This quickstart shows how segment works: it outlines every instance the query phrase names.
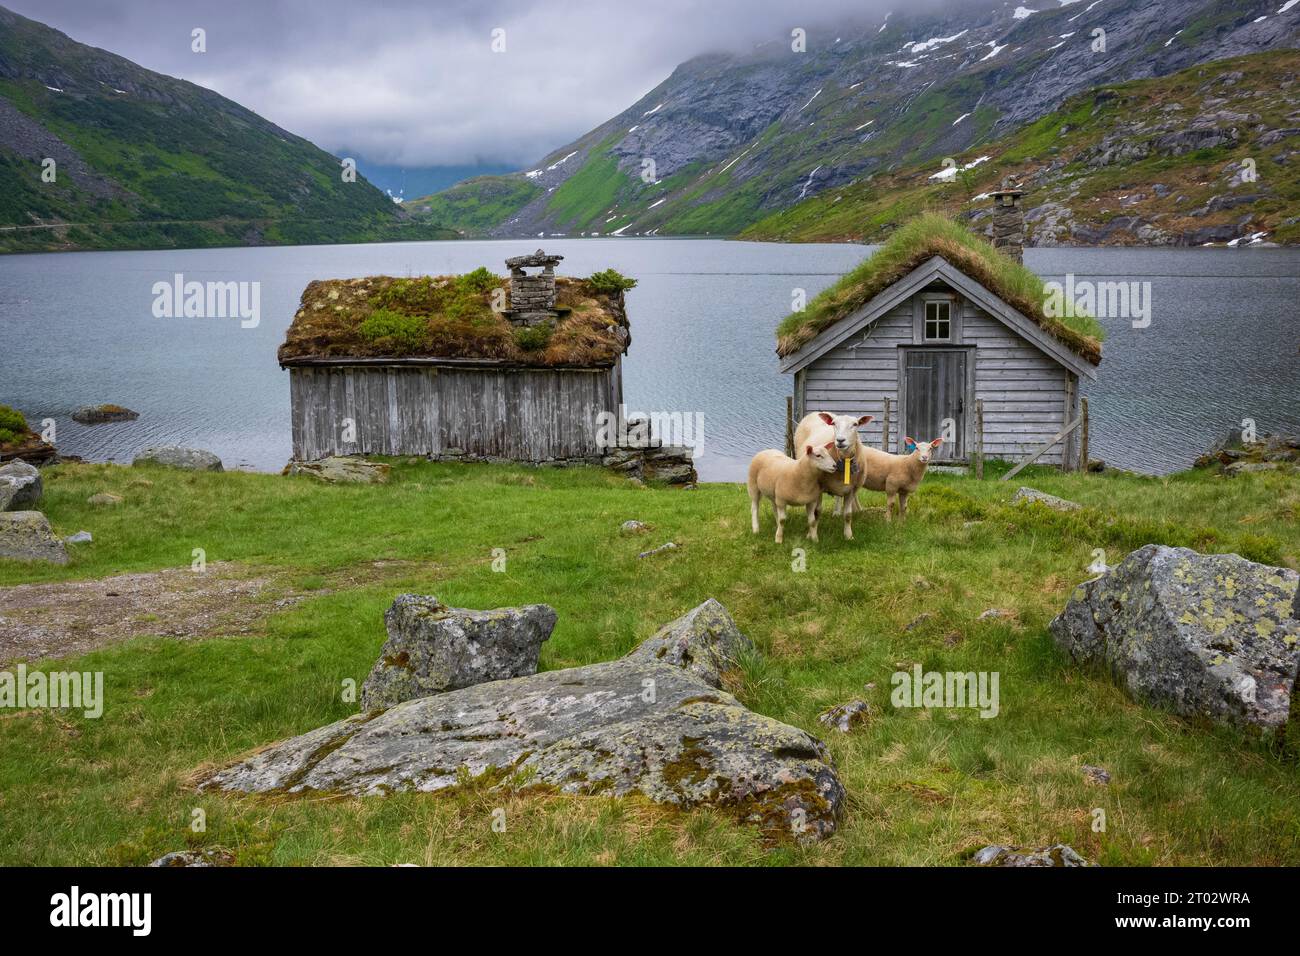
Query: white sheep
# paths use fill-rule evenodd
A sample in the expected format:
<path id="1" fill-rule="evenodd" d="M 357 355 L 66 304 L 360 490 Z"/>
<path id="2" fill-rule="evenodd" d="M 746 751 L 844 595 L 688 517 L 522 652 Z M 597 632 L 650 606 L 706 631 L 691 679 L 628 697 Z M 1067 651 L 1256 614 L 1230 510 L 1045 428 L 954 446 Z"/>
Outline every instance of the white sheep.
<path id="1" fill-rule="evenodd" d="M 817 527 L 822 491 L 819 479 L 822 475 L 834 471 L 838 465 L 831 452 L 832 444 L 820 447 L 806 446 L 800 459 L 792 459 L 777 450 L 764 450 L 754 456 L 749 467 L 747 484 L 751 505 L 752 529 L 755 534 L 759 532 L 759 512 L 761 498 L 767 498 L 773 501 L 777 521 L 775 541 L 779 544 L 783 542 L 783 533 L 787 507 L 792 505 L 805 507 L 808 520 L 808 536 L 811 541 L 818 541 Z"/>
<path id="2" fill-rule="evenodd" d="M 900 521 L 905 520 L 907 499 L 916 490 L 925 474 L 933 451 L 942 444 L 943 439 L 939 438 L 929 442 L 916 442 L 912 437 L 905 437 L 904 444 L 906 454 L 896 455 L 862 445 L 857 455 L 864 475 L 863 488 L 875 491 L 883 491 L 886 495 L 886 520 L 892 520 L 891 508 L 896 499 L 898 505 Z M 855 496 L 850 501 L 850 507 L 854 510 L 860 508 Z"/>
<path id="3" fill-rule="evenodd" d="M 852 520 L 857 491 L 862 485 L 865 472 L 854 464 L 862 447 L 858 429 L 873 420 L 873 416 L 832 415 L 826 412 L 813 412 L 803 418 L 796 429 L 794 440 L 795 447 L 802 450 L 808 447 L 832 447 L 837 460 L 835 472 L 821 476 L 822 491 L 835 497 L 835 513 L 844 515 L 844 538 L 853 539 Z M 849 463 L 847 474 L 844 463 L 847 459 Z"/>

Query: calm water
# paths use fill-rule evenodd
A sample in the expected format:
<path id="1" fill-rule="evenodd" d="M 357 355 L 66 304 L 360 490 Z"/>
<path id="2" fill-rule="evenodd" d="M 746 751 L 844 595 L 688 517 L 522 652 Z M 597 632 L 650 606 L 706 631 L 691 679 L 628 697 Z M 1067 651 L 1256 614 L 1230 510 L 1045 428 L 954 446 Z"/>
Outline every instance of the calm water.
<path id="1" fill-rule="evenodd" d="M 560 272 L 580 275 L 611 266 L 640 280 L 627 299 L 634 340 L 625 364 L 625 398 L 631 410 L 703 412 L 705 451 L 697 466 L 707 480 L 739 480 L 753 451 L 783 444 L 784 399 L 791 383 L 777 371 L 772 329 L 790 309 L 793 288 L 806 288 L 809 298 L 869 253 L 865 246 L 752 244 L 717 240 L 544 240 L 430 243 L 9 256 L 0 258 L 0 401 L 23 410 L 31 422 L 55 418 L 59 450 L 97 460 L 129 461 L 134 451 L 149 444 L 176 443 L 211 449 L 230 466 L 278 471 L 290 455 L 288 378 L 274 355 L 305 285 L 313 278 L 462 272 L 483 265 L 501 272 L 503 259 L 543 246 L 566 257 Z M 1128 320 L 1107 321 L 1106 357 L 1098 381 L 1087 387 L 1092 415 L 1092 453 L 1117 466 L 1148 472 L 1175 471 L 1243 418 L 1255 418 L 1260 431 L 1300 432 L 1300 250 L 1117 250 L 1031 250 L 1026 263 L 1047 278 L 1149 280 L 1154 306 L 1150 328 L 1134 329 Z M 157 319 L 152 314 L 152 285 L 179 272 L 188 280 L 261 282 L 261 324 L 245 330 L 236 319 Z M 67 417 L 80 405 L 121 403 L 142 413 L 136 422 L 86 427 Z"/>

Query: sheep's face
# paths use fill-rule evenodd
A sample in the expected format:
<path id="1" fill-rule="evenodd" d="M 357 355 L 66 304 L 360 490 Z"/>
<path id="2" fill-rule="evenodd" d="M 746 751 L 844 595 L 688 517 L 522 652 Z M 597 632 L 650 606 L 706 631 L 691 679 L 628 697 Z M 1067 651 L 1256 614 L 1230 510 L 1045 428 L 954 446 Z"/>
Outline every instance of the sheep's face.
<path id="1" fill-rule="evenodd" d="M 824 423 L 832 427 L 834 431 L 834 448 L 841 452 L 856 448 L 860 443 L 858 428 L 864 426 L 873 420 L 873 416 L 869 415 L 858 417 L 843 415 L 833 416 L 828 413 L 823 412 L 818 415 Z"/>
<path id="2" fill-rule="evenodd" d="M 942 444 L 943 439 L 939 438 L 929 442 L 917 442 L 908 436 L 905 440 L 905 450 L 913 454 L 921 464 L 926 464 L 930 461 L 933 451 Z"/>
<path id="3" fill-rule="evenodd" d="M 805 457 L 811 460 L 817 469 L 823 472 L 832 473 L 837 471 L 838 463 L 834 455 L 835 442 L 830 442 L 820 448 L 809 444 L 805 450 Z"/>

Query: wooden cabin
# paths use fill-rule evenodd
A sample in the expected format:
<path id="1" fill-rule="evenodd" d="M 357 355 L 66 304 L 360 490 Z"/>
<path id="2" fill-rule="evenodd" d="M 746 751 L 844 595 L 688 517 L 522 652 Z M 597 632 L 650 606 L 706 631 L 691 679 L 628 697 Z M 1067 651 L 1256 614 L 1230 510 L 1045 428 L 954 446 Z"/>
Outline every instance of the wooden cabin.
<path id="1" fill-rule="evenodd" d="M 311 282 L 278 353 L 281 366 L 289 371 L 293 454 L 298 461 L 353 454 L 417 455 L 440 459 L 494 459 L 537 463 L 598 461 L 604 453 L 598 443 L 602 412 L 617 414 L 622 402 L 621 360 L 630 342 L 622 289 L 599 288 L 593 281 L 555 276 L 554 267 L 563 257 L 537 253 L 507 260 L 508 280 L 481 269 L 467 275 L 411 278 L 376 277 Z"/>
<path id="2" fill-rule="evenodd" d="M 1011 296 L 999 287 L 1010 263 L 991 263 L 987 256 L 1002 256 L 991 248 L 919 241 L 908 255 L 893 254 L 885 281 L 871 271 L 871 259 L 848 277 L 861 276 L 858 289 L 852 280 L 831 290 L 830 298 L 845 304 L 836 312 L 823 309 L 820 327 L 788 321 L 779 340 L 782 372 L 793 373 L 795 420 L 812 411 L 874 415 L 862 432 L 864 442 L 900 454 L 904 435 L 926 442 L 942 435 L 946 439 L 933 460 L 953 464 L 969 463 L 978 452 L 987 458 L 1024 460 L 1081 417 L 1080 380 L 1095 378 L 1101 347 L 1095 338 L 1043 320 L 1041 303 L 1028 303 L 1022 282 Z M 1036 460 L 1070 469 L 1080 467 L 1080 428 L 1076 428 Z"/>

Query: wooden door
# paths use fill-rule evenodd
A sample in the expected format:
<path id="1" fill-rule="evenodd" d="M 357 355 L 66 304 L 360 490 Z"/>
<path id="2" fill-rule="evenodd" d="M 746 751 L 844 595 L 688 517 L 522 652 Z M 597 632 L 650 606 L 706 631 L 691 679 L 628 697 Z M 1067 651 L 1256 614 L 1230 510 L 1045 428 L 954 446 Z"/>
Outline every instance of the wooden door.
<path id="1" fill-rule="evenodd" d="M 966 350 L 926 349 L 904 349 L 903 385 L 904 395 L 901 443 L 902 436 L 910 436 L 919 441 L 931 441 L 942 436 L 945 440 L 933 456 L 932 461 L 965 460 L 967 456 L 965 444 L 968 384 L 968 355 Z"/>

